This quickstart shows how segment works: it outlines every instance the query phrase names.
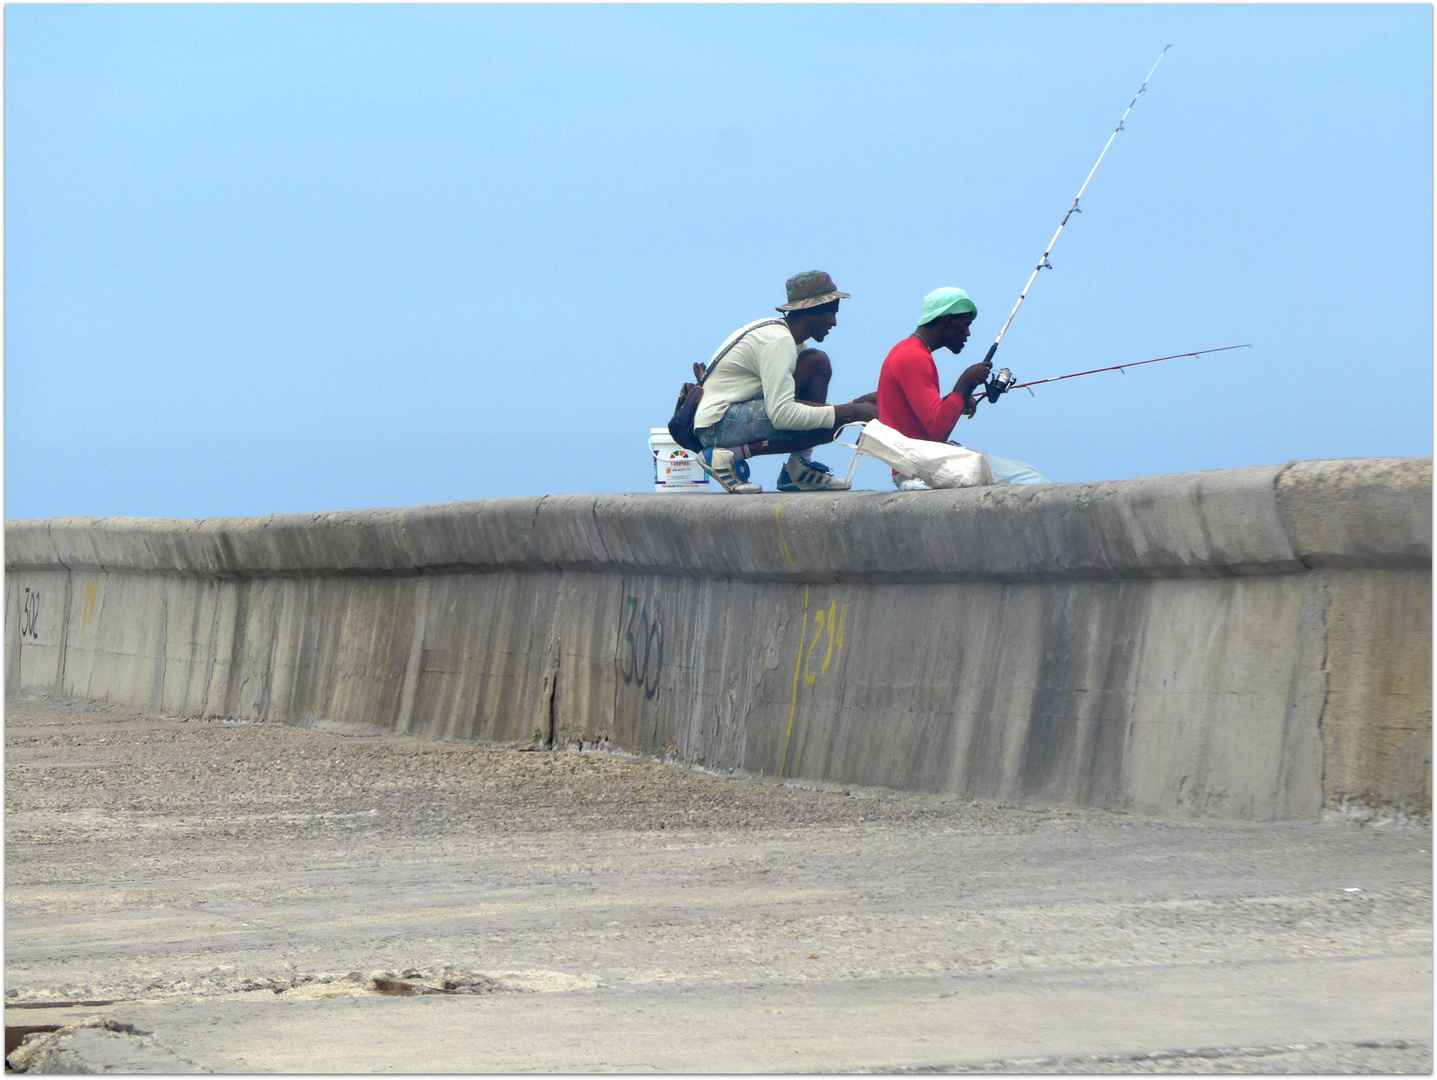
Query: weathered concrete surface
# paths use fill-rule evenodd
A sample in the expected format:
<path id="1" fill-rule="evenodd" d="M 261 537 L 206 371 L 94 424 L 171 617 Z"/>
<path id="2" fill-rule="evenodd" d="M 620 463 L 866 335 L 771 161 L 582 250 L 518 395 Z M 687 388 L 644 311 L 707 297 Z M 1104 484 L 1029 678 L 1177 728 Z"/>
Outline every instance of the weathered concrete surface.
<path id="1" fill-rule="evenodd" d="M 649 572 L 704 578 L 801 582 L 1205 577 L 1291 572 L 1311 567 L 1430 569 L 1431 458 L 1308 462 L 1087 484 L 994 487 L 922 493 L 844 493 L 797 496 L 662 498 L 651 494 L 506 498 L 411 508 L 195 521 L 81 518 L 7 523 L 6 566 L 13 569 L 57 567 L 182 573 L 207 577 L 520 569 Z"/>
<path id="2" fill-rule="evenodd" d="M 404 737 L 354 739 L 283 725 L 168 720 L 110 709 L 9 701 L 5 723 L 6 1024 L 92 1023 L 29 1048 L 26 1064 L 44 1069 L 143 1072 L 757 1072 L 918 1069 L 997 1072 L 1431 1072 L 1431 829 L 1423 826 L 1182 821 L 792 781 L 721 778 L 623 756 L 506 750 Z M 428 987 L 447 979 L 460 994 L 394 998 L 375 993 L 369 976 L 382 972 Z"/>
<path id="3" fill-rule="evenodd" d="M 1268 820 L 1313 819 L 1325 805 L 1431 812 L 1431 459 L 1302 463 L 1112 483 L 916 493 L 752 497 L 570 496 L 233 521 L 66 520 L 6 523 L 8 686 L 177 714 L 261 719 L 356 733 L 393 732 L 496 743 L 609 745 L 727 770 L 1042 802 Z"/>

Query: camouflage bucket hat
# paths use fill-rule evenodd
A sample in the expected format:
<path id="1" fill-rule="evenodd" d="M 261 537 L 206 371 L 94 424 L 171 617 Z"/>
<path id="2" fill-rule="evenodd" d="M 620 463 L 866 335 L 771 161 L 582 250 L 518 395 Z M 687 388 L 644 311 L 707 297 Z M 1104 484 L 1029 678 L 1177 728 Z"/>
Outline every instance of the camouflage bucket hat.
<path id="1" fill-rule="evenodd" d="M 827 273 L 819 271 L 810 271 L 795 275 L 786 281 L 786 292 L 788 303 L 775 309 L 780 312 L 786 312 L 805 309 L 842 299 L 851 298 L 850 294 L 838 292 L 831 278 Z"/>

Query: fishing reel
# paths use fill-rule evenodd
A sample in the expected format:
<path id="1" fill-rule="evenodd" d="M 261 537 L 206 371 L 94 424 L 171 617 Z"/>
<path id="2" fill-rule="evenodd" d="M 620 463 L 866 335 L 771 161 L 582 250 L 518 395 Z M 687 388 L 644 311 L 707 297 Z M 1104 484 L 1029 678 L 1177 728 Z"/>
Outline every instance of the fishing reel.
<path id="1" fill-rule="evenodd" d="M 1010 389 L 1015 381 L 1015 375 L 1006 367 L 1000 369 L 987 380 L 985 388 L 987 401 L 995 404 L 999 397 Z"/>

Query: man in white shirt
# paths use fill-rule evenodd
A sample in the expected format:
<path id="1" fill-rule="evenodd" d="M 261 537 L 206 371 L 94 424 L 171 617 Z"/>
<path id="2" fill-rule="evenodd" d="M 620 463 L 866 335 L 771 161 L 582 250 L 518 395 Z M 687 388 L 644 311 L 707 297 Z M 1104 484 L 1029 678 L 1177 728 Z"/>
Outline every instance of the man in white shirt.
<path id="1" fill-rule="evenodd" d="M 808 338 L 820 343 L 835 325 L 840 300 L 851 296 L 838 292 L 829 274 L 813 270 L 791 277 L 786 284 L 787 304 L 776 308 L 784 317 L 751 323 L 732 334 L 714 355 L 718 360 L 704 384 L 704 394 L 694 418 L 694 431 L 704 448 L 699 459 L 706 473 L 730 493 L 759 493 L 763 488 L 749 480 L 748 457 L 784 453 L 791 455 L 779 473 L 778 491 L 846 490 L 851 485 L 811 458 L 811 448 L 831 441 L 844 423 L 876 419 L 876 392 L 839 406 L 825 403 L 832 370 L 828 355 L 817 349 L 799 349 Z"/>

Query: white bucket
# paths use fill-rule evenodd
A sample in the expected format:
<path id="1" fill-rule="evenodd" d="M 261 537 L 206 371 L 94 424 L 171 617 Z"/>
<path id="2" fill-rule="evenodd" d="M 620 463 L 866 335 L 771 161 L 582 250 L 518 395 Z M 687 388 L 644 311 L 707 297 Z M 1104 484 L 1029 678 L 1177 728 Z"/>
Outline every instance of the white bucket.
<path id="1" fill-rule="evenodd" d="M 652 428 L 649 441 L 654 473 L 654 491 L 659 492 L 693 492 L 704 493 L 710 491 L 709 479 L 692 453 L 681 447 L 674 441 L 666 428 Z"/>

